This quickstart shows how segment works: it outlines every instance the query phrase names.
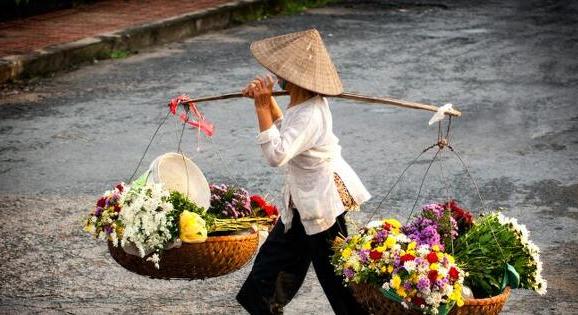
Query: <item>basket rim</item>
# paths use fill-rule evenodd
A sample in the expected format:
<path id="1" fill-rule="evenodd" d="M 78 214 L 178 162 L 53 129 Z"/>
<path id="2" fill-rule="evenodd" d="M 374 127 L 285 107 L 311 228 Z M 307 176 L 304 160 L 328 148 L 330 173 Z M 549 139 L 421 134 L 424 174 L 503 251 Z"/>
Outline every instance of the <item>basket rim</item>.
<path id="1" fill-rule="evenodd" d="M 486 298 L 479 299 L 473 298 L 475 299 L 467 298 L 469 299 L 464 299 L 464 305 L 480 305 L 495 304 L 498 302 L 506 300 L 509 296 L 511 292 L 511 289 L 508 285 L 503 291 L 501 294 L 494 296 Z"/>
<path id="2" fill-rule="evenodd" d="M 258 237 L 258 231 L 253 231 L 249 234 L 237 235 L 230 235 L 212 236 L 208 236 L 204 243 L 207 242 L 224 242 L 231 241 L 231 242 L 244 240 L 248 239 L 252 239 L 256 237 Z M 187 243 L 183 242 L 183 245 L 188 244 L 190 243 Z"/>

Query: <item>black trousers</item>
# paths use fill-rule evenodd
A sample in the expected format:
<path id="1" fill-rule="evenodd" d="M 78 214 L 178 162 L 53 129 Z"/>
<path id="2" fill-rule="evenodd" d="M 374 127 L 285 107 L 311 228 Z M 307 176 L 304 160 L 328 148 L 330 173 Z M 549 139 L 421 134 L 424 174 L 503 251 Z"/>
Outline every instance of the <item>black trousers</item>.
<path id="1" fill-rule="evenodd" d="M 313 235 L 306 235 L 298 211 L 294 209 L 294 216 L 290 230 L 284 234 L 285 225 L 279 220 L 276 224 L 258 253 L 251 271 L 236 298 L 241 305 L 251 314 L 282 314 L 284 306 L 290 302 L 301 286 L 311 263 L 313 264 L 316 275 L 330 303 L 333 310 L 336 314 L 366 314 L 353 297 L 349 289 L 343 286 L 341 277 L 337 276 L 331 263 L 331 258 L 333 254 L 332 243 L 336 236 L 340 235 L 347 236 L 344 214 L 337 217 L 337 221 L 329 230 Z"/>

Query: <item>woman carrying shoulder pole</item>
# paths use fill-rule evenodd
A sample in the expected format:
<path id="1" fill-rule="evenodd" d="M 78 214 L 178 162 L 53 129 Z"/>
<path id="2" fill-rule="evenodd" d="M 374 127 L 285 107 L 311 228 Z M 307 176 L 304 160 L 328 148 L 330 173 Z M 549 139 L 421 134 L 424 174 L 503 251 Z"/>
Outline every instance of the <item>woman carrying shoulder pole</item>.
<path id="1" fill-rule="evenodd" d="M 254 99 L 260 134 L 256 137 L 266 160 L 271 166 L 285 168 L 284 201 L 279 220 L 260 249 L 250 273 L 237 296 L 239 302 L 250 314 L 280 314 L 295 295 L 302 284 L 311 263 L 335 314 L 365 314 L 363 310 L 331 266 L 332 244 L 337 236 L 348 236 L 344 217 L 347 210 L 355 210 L 371 197 L 357 175 L 343 159 L 338 141 L 332 130 L 332 118 L 328 102 L 324 95 L 338 95 L 342 93 L 342 84 L 318 31 L 313 29 L 305 31 L 269 38 L 255 42 L 251 46 L 252 53 L 259 62 L 276 76 L 257 77 L 243 90 L 243 94 Z M 290 102 L 284 115 L 272 95 L 275 82 L 290 94 Z"/>

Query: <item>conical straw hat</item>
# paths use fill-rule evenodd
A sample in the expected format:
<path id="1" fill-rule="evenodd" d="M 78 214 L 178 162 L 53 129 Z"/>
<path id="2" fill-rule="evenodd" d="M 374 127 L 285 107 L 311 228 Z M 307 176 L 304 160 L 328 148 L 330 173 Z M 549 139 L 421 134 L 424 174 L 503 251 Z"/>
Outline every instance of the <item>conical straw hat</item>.
<path id="1" fill-rule="evenodd" d="M 325 95 L 340 95 L 343 91 L 343 87 L 339 76 L 319 33 L 316 29 L 312 29 L 304 31 L 269 38 L 254 42 L 251 44 L 250 48 L 255 58 L 266 68 L 278 76 L 298 86 L 317 93 Z"/>
<path id="2" fill-rule="evenodd" d="M 188 199 L 197 205 L 206 209 L 210 206 L 210 190 L 209 185 L 205 177 L 199 167 L 188 158 L 179 153 L 165 153 L 154 160 L 149 169 L 150 173 L 149 180 L 158 183 L 163 183 L 169 191 L 177 191 L 188 197 Z"/>

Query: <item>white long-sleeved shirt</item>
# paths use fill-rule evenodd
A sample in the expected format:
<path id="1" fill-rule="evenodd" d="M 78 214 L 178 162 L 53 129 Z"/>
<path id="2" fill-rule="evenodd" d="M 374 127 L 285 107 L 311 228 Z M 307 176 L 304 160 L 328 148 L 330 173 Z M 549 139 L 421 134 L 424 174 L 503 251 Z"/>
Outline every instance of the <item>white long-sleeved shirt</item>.
<path id="1" fill-rule="evenodd" d="M 354 171 L 341 156 L 341 148 L 332 130 L 332 118 L 326 97 L 316 96 L 298 105 L 289 108 L 286 112 L 284 118 L 277 121 L 268 129 L 260 133 L 257 137 L 257 142 L 261 147 L 266 160 L 273 167 L 283 167 L 285 174 L 285 181 L 283 191 L 284 206 L 281 210 L 281 219 L 285 226 L 285 231 L 290 230 L 293 214 L 289 206 L 289 197 L 299 212 L 306 234 L 311 235 L 324 231 L 334 224 L 337 216 L 344 212 L 344 207 L 336 187 L 333 173 L 337 173 L 358 205 L 368 200 L 370 195 Z"/>

